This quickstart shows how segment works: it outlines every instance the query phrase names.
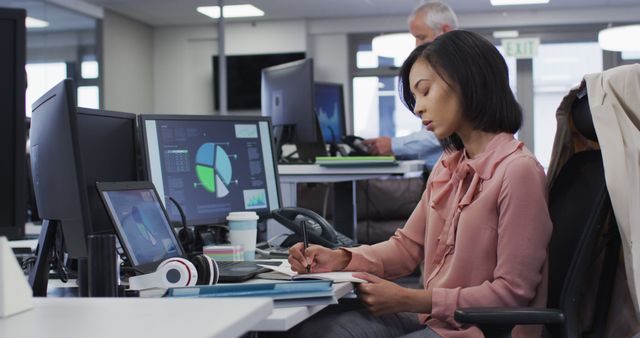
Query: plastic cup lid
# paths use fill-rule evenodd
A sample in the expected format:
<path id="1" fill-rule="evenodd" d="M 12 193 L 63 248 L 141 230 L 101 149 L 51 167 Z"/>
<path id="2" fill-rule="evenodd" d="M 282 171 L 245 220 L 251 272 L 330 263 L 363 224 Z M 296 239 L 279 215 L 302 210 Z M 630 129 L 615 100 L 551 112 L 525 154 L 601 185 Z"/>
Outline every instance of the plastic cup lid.
<path id="1" fill-rule="evenodd" d="M 246 212 L 230 212 L 228 216 L 225 218 L 229 221 L 241 221 L 254 220 L 258 220 L 259 218 L 256 212 L 250 211 Z"/>

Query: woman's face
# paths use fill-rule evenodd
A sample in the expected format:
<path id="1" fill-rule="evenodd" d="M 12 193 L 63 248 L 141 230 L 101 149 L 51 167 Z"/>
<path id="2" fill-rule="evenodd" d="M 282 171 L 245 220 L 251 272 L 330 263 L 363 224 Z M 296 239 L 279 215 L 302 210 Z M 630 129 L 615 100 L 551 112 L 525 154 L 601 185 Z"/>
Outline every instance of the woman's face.
<path id="1" fill-rule="evenodd" d="M 459 132 L 468 127 L 468 124 L 464 118 L 462 112 L 461 100 L 458 91 L 448 85 L 425 60 L 419 59 L 413 65 L 409 74 L 409 83 L 411 91 L 415 98 L 415 102 L 414 113 L 421 118 L 422 122 L 426 129 L 432 131 L 438 139 L 443 139 L 451 135 L 455 132 Z"/>

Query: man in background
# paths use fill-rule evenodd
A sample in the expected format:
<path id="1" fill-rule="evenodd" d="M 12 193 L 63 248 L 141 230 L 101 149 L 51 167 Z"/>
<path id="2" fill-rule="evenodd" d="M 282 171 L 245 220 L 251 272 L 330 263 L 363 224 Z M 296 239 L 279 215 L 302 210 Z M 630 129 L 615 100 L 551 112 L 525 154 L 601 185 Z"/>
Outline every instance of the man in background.
<path id="1" fill-rule="evenodd" d="M 438 140 L 432 132 L 422 129 L 406 136 L 398 137 L 388 137 L 384 136 L 363 141 L 371 155 L 393 155 L 409 159 L 419 159 L 424 160 L 426 169 L 430 171 L 440 156 L 442 151 Z M 412 12 L 408 18 L 408 24 L 411 35 L 415 37 L 416 41 L 416 46 L 432 41 L 440 35 L 457 28 L 458 24 L 457 17 L 451 8 L 447 5 L 439 1 L 433 1 L 418 5 Z"/>

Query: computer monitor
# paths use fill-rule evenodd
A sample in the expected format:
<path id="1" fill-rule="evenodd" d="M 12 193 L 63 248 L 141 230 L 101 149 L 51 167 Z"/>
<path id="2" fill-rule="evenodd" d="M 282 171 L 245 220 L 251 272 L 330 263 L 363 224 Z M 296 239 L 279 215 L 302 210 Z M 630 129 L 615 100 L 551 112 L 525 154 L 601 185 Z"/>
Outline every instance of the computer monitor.
<path id="1" fill-rule="evenodd" d="M 295 143 L 299 159 L 306 161 L 313 161 L 316 156 L 327 155 L 315 110 L 315 100 L 313 73 L 313 59 L 304 59 L 262 69 L 261 94 L 261 104 L 263 115 L 272 117 L 278 158 L 282 160 L 282 145 L 286 143 Z"/>
<path id="2" fill-rule="evenodd" d="M 95 181 L 132 181 L 138 178 L 136 151 L 136 118 L 133 114 L 76 108 L 75 89 L 72 81 L 67 79 L 62 81 L 36 101 L 33 105 L 30 135 L 31 168 L 34 180 L 34 189 L 39 213 L 44 222 L 39 239 L 38 258 L 30 276 L 30 281 L 35 295 L 46 295 L 46 284 L 48 276 L 48 254 L 53 248 L 53 237 L 60 228 L 64 239 L 64 247 L 56 249 L 65 251 L 70 258 L 87 257 L 87 235 L 114 232 L 113 228 L 95 187 Z"/>
<path id="3" fill-rule="evenodd" d="M 0 236 L 5 236 L 11 239 L 18 239 L 24 236 L 26 216 L 26 171 L 26 145 L 25 100 L 26 78 L 25 68 L 26 46 L 25 10 L 0 8 L 0 63 L 0 153 L 3 159 L 0 163 Z"/>
<path id="4" fill-rule="evenodd" d="M 346 134 L 344 105 L 343 94 L 343 88 L 342 84 L 336 83 L 329 83 L 315 82 L 315 102 L 316 112 L 323 137 L 325 143 L 331 145 L 331 155 L 335 156 L 335 150 L 337 150 L 337 144 L 341 142 L 342 137 Z"/>
<path id="5" fill-rule="evenodd" d="M 181 221 L 179 210 L 169 201 L 170 197 L 176 200 L 185 213 L 187 225 L 201 225 L 224 224 L 230 211 L 254 211 L 262 218 L 270 217 L 271 211 L 281 207 L 276 161 L 272 147 L 270 118 L 256 116 L 230 117 L 226 116 L 140 115 L 139 122 L 141 128 L 147 179 L 153 182 L 164 203 L 172 222 Z"/>

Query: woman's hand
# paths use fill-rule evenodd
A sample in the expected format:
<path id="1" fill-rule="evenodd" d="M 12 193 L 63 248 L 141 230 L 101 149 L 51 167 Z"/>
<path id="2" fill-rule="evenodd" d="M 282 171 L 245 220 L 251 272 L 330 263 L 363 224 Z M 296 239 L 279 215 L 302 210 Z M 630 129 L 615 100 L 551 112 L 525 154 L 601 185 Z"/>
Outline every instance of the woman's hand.
<path id="1" fill-rule="evenodd" d="M 377 316 L 391 313 L 404 312 L 427 313 L 431 312 L 431 292 L 423 289 L 411 289 L 403 287 L 397 284 L 367 273 L 354 273 L 352 276 L 366 280 L 370 283 L 364 283 L 357 285 L 356 290 L 359 297 L 362 302 L 372 314 Z"/>
<path id="2" fill-rule="evenodd" d="M 339 249 L 335 250 L 330 249 L 317 245 L 311 245 L 306 249 L 304 249 L 304 243 L 298 243 L 289 248 L 289 255 L 288 260 L 291 266 L 292 270 L 302 274 L 310 272 L 314 273 L 321 272 L 339 271 L 345 268 L 351 260 L 351 256 L 348 251 Z M 310 271 L 307 271 L 307 266 L 310 266 Z"/>

